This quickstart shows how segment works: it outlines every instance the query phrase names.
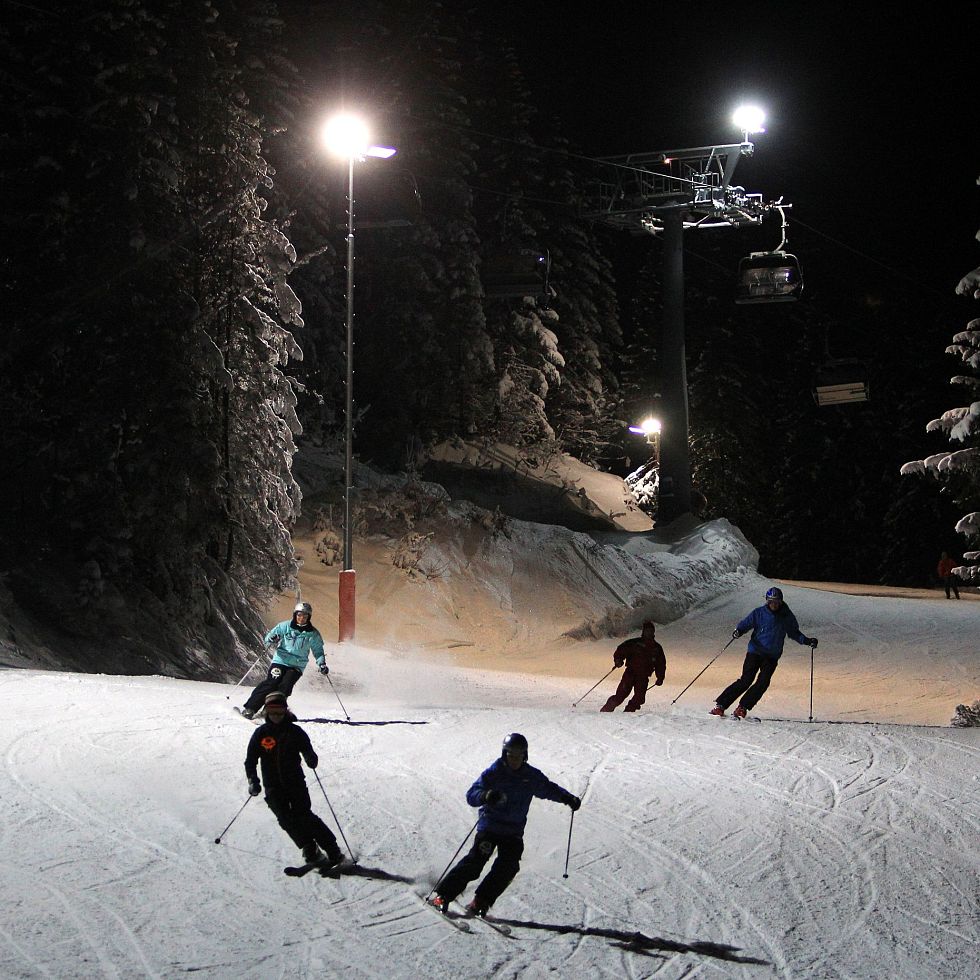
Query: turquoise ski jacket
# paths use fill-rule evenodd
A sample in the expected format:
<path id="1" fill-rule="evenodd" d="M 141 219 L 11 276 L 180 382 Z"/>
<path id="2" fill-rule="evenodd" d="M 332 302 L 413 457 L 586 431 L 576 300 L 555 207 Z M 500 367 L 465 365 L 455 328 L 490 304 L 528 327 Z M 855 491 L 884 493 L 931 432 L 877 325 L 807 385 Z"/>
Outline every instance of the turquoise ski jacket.
<path id="1" fill-rule="evenodd" d="M 322 637 L 318 630 L 310 625 L 303 629 L 296 627 L 290 619 L 276 625 L 265 636 L 264 643 L 267 648 L 274 640 L 278 641 L 272 663 L 290 667 L 303 672 L 308 663 L 309 655 L 313 655 L 319 667 L 325 663 L 324 646 Z"/>

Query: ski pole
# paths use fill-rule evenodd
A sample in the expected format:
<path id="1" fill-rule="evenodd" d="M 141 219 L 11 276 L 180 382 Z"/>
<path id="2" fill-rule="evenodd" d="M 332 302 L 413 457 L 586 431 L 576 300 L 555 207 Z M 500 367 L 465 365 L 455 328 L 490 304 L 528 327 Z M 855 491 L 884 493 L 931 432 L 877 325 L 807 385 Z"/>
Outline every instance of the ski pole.
<path id="1" fill-rule="evenodd" d="M 434 893 L 446 875 L 458 855 L 476 829 L 479 822 L 479 818 L 469 831 L 444 869 L 438 878 L 435 884 L 426 897 L 426 901 Z"/>
<path id="2" fill-rule="evenodd" d="M 576 701 L 572 703 L 573 708 L 585 698 L 585 697 L 609 676 L 618 666 L 615 665 L 581 697 Z"/>
<path id="3" fill-rule="evenodd" d="M 220 844 L 223 837 L 238 818 L 244 809 L 252 799 L 251 794 L 246 798 L 245 802 L 229 823 L 213 842 L 216 844 Z"/>
<path id="4" fill-rule="evenodd" d="M 717 655 L 702 669 L 670 704 L 675 704 L 680 698 L 696 681 L 721 655 L 734 641 L 737 637 L 733 636 Z"/>
<path id="5" fill-rule="evenodd" d="M 266 654 L 268 648 L 264 648 L 239 681 L 232 688 L 233 691 L 242 684 L 248 675 L 257 664 L 262 657 Z M 230 699 L 230 692 L 226 697 L 226 699 Z"/>
<path id="6" fill-rule="evenodd" d="M 353 854 L 339 821 L 326 793 L 322 783 L 316 770 L 314 768 L 313 772 L 324 796 L 326 802 L 331 813 L 350 856 L 353 864 L 357 865 L 357 861 Z"/>
<path id="7" fill-rule="evenodd" d="M 568 867 L 572 835 L 572 831 L 574 820 L 575 811 L 573 810 L 571 813 L 566 856 L 565 867 L 563 875 L 564 880 L 568 878 Z"/>
<path id="8" fill-rule="evenodd" d="M 329 675 L 328 673 L 327 678 L 328 682 L 339 703 L 345 715 L 345 719 L 350 722 L 350 717 L 330 679 Z"/>
<path id="9" fill-rule="evenodd" d="M 810 697 L 809 718 L 809 722 L 813 722 L 813 683 L 814 661 L 814 649 L 811 645 L 810 684 Z"/>

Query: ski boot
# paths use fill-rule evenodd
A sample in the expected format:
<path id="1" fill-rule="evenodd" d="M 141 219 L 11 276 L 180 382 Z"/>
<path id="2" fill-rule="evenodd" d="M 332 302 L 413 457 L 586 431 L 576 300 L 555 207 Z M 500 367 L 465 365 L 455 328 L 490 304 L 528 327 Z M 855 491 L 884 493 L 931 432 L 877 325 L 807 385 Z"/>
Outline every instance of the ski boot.
<path id="1" fill-rule="evenodd" d="M 241 715 L 245 718 L 249 720 L 253 719 L 255 715 L 255 711 L 246 707 L 240 709 Z"/>
<path id="2" fill-rule="evenodd" d="M 428 904 L 441 913 L 446 915 L 450 904 L 443 896 L 436 894 L 426 900 Z"/>
<path id="3" fill-rule="evenodd" d="M 725 717 L 725 709 L 721 706 L 716 704 L 709 712 L 709 714 L 714 716 Z"/>
<path id="4" fill-rule="evenodd" d="M 747 711 L 743 706 L 739 705 L 733 712 L 733 717 L 737 719 L 744 719 L 747 715 Z"/>
<path id="5" fill-rule="evenodd" d="M 474 917 L 485 917 L 489 910 L 489 906 L 474 897 L 465 907 L 467 916 Z"/>

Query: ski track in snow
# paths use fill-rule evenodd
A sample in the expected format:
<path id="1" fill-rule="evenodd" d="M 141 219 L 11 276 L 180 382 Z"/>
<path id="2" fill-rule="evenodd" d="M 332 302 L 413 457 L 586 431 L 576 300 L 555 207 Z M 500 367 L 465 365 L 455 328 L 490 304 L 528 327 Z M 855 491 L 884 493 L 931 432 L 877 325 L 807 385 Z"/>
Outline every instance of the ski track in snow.
<path id="1" fill-rule="evenodd" d="M 637 977 L 940 977 L 969 974 L 979 954 L 977 779 L 980 745 L 972 732 L 768 722 L 737 726 L 652 704 L 637 717 L 508 702 L 486 711 L 484 682 L 464 688 L 476 703 L 439 707 L 373 702 L 358 707 L 378 725 L 304 724 L 320 754 L 323 785 L 360 864 L 412 879 L 413 883 L 360 877 L 287 879 L 280 870 L 296 856 L 260 798 L 247 806 L 218 847 L 212 841 L 243 802 L 243 751 L 253 728 L 232 715 L 217 686 L 165 680 L 6 672 L 0 676 L 0 707 L 29 723 L 6 727 L 2 738 L 4 891 L 0 924 L 0 973 L 6 977 L 414 977 L 439 972 L 499 978 L 558 976 Z M 465 936 L 420 905 L 476 817 L 462 796 L 510 729 L 529 733 L 532 763 L 585 800 L 575 820 L 568 880 L 562 878 L 570 811 L 543 800 L 532 805 L 522 870 L 493 911 L 513 932 L 509 937 L 478 921 Z M 323 692 L 297 697 L 300 717 L 328 719 L 338 714 Z M 310 780 L 314 809 L 334 823 L 315 779 Z"/>

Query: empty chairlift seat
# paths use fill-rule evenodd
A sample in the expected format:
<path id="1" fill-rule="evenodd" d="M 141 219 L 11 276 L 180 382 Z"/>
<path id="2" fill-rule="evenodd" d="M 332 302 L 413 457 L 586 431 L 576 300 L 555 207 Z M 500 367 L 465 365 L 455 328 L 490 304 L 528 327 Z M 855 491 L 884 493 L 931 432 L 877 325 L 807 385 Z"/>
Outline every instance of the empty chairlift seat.
<path id="1" fill-rule="evenodd" d="M 797 256 L 781 251 L 752 253 L 740 261 L 735 303 L 743 304 L 778 303 L 798 300 L 803 288 L 803 280 Z"/>
<path id="2" fill-rule="evenodd" d="M 867 365 L 857 358 L 829 359 L 818 369 L 814 389 L 814 399 L 819 406 L 832 405 L 867 401 L 869 397 L 869 389 L 867 381 Z"/>

